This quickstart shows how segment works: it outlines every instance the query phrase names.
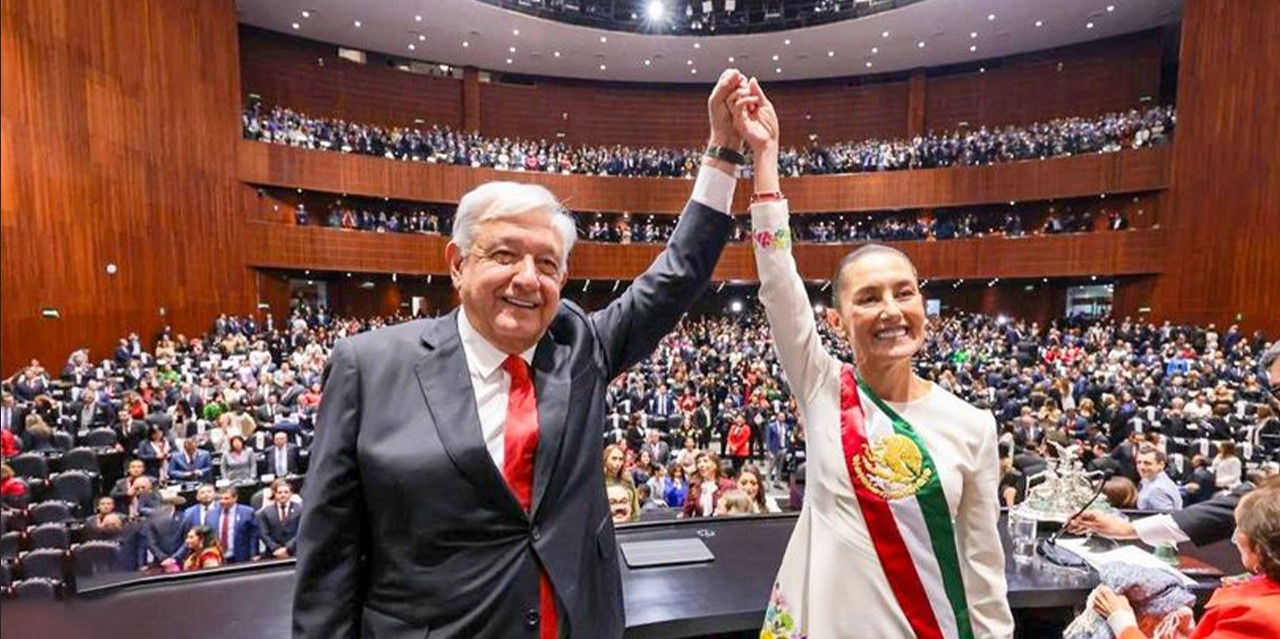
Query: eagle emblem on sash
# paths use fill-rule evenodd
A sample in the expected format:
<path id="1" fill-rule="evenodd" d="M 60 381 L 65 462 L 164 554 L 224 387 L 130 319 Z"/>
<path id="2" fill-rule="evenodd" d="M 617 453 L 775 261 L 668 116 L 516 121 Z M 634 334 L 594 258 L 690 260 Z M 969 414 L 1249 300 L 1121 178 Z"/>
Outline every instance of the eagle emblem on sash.
<path id="1" fill-rule="evenodd" d="M 932 470 L 925 466 L 923 453 L 911 437 L 897 433 L 893 433 L 875 439 L 863 445 L 863 449 L 853 461 L 852 465 L 859 482 L 870 491 L 887 500 L 896 500 L 914 495 L 932 479 Z"/>

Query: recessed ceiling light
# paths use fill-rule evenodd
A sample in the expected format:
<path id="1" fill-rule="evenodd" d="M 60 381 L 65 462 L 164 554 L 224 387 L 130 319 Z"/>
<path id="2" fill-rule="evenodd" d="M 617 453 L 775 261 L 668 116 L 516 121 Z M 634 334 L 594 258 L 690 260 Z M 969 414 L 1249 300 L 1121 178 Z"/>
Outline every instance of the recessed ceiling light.
<path id="1" fill-rule="evenodd" d="M 872 47 L 871 49 L 871 53 L 874 54 L 878 54 L 878 47 Z"/>
<path id="2" fill-rule="evenodd" d="M 986 70 L 985 67 L 980 67 L 979 72 L 981 73 L 985 73 Z"/>
<path id="3" fill-rule="evenodd" d="M 554 58 L 555 56 L 556 58 L 561 57 L 561 52 L 559 51 L 554 51 L 553 54 Z"/>
<path id="4" fill-rule="evenodd" d="M 507 64 L 511 64 L 513 63 L 513 59 L 511 58 L 507 58 L 506 61 Z"/>
<path id="5" fill-rule="evenodd" d="M 513 36 L 518 36 L 521 34 L 520 33 L 519 29 L 513 29 Z"/>
<path id="6" fill-rule="evenodd" d="M 599 40 L 601 43 L 605 43 L 609 40 L 607 40 L 607 36 L 600 36 Z"/>
<path id="7" fill-rule="evenodd" d="M 868 68 L 872 68 L 873 64 L 871 61 L 867 61 L 864 65 Z"/>
<path id="8" fill-rule="evenodd" d="M 1105 8 L 1107 12 L 1112 12 L 1116 9 L 1114 5 L 1109 5 Z M 305 17 L 305 12 L 304 15 Z"/>
<path id="9" fill-rule="evenodd" d="M 691 75 L 692 74 L 697 74 L 697 70 L 698 69 L 694 68 L 690 70 Z"/>
<path id="10" fill-rule="evenodd" d="M 416 49 L 416 45 L 412 43 L 409 43 L 408 45 L 408 49 L 410 50 L 414 50 Z"/>
<path id="11" fill-rule="evenodd" d="M 1086 29 L 1093 29 L 1095 25 L 1094 24 L 1093 22 L 1088 22 L 1086 25 Z"/>
<path id="12" fill-rule="evenodd" d="M 701 44 L 699 42 L 696 42 L 692 44 L 694 49 L 699 49 L 701 48 Z"/>
<path id="13" fill-rule="evenodd" d="M 1034 24 L 1034 26 L 1038 28 L 1043 26 L 1043 21 L 1041 20 L 1037 20 Z"/>
<path id="14" fill-rule="evenodd" d="M 784 45 L 790 46 L 788 45 L 790 45 L 792 41 L 789 38 L 784 40 Z"/>
<path id="15" fill-rule="evenodd" d="M 978 37 L 978 33 L 976 32 L 971 32 L 970 34 L 970 38 L 972 39 L 976 39 Z"/>
<path id="16" fill-rule="evenodd" d="M 423 18 L 421 15 L 415 15 L 415 21 L 420 22 L 424 19 Z"/>
<path id="17" fill-rule="evenodd" d="M 362 26 L 362 22 L 359 20 L 355 20 L 354 22 L 354 26 L 355 28 L 359 28 Z"/>
<path id="18" fill-rule="evenodd" d="M 976 45 L 972 45 L 969 47 L 969 51 L 972 52 L 976 52 L 977 48 L 977 46 Z"/>
<path id="19" fill-rule="evenodd" d="M 601 64 L 599 68 L 600 68 L 601 71 L 607 70 L 605 69 L 607 68 L 605 64 Z"/>
<path id="20" fill-rule="evenodd" d="M 730 63 L 734 63 L 735 61 L 735 57 L 733 56 L 729 56 L 728 58 L 728 62 Z"/>
<path id="21" fill-rule="evenodd" d="M 645 59 L 642 63 L 646 66 L 651 66 L 651 60 L 649 59 Z"/>
<path id="22" fill-rule="evenodd" d="M 302 10 L 301 14 L 303 18 L 310 18 L 312 14 L 309 10 Z M 1109 10 L 1111 9 L 1109 6 Z"/>
<path id="23" fill-rule="evenodd" d="M 994 13 L 987 15 L 988 22 L 989 21 L 993 21 L 997 18 L 996 17 Z"/>
<path id="24" fill-rule="evenodd" d="M 774 61 L 778 61 L 779 60 L 779 56 L 778 54 L 774 54 L 772 57 L 773 62 Z"/>
<path id="25" fill-rule="evenodd" d="M 425 34 L 419 34 L 418 36 L 418 40 L 421 41 L 426 41 L 427 37 Z"/>
<path id="26" fill-rule="evenodd" d="M 927 44 L 923 41 L 919 41 L 917 44 L 918 48 L 924 48 L 926 45 Z"/>
<path id="27" fill-rule="evenodd" d="M 512 46 L 508 48 L 510 53 L 515 53 L 516 51 L 516 47 Z"/>
<path id="28" fill-rule="evenodd" d="M 775 73 L 779 73 L 778 74 L 782 73 L 782 69 L 779 67 L 777 68 L 775 68 Z"/>
<path id="29" fill-rule="evenodd" d="M 890 32 L 886 30 L 882 32 L 882 38 L 886 38 L 890 37 Z"/>
<path id="30" fill-rule="evenodd" d="M 296 22 L 293 22 L 291 26 L 295 30 L 301 29 L 300 28 L 300 24 Z"/>
<path id="31" fill-rule="evenodd" d="M 693 62 L 693 60 L 692 59 L 688 59 L 687 62 L 687 66 L 692 66 Z"/>
<path id="32" fill-rule="evenodd" d="M 827 53 L 828 57 L 834 57 L 835 53 L 834 51 L 828 51 Z"/>
<path id="33" fill-rule="evenodd" d="M 463 40 L 462 45 L 464 48 L 468 48 L 469 46 L 469 41 L 464 41 Z"/>

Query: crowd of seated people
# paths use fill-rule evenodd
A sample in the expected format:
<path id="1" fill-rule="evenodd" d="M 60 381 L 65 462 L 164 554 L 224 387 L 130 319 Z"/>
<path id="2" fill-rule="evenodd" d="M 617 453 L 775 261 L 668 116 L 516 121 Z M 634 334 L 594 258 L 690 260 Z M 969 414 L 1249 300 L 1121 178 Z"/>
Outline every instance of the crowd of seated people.
<path id="1" fill-rule="evenodd" d="M 863 241 L 912 241 L 959 239 L 997 235 L 1008 237 L 1089 232 L 1096 228 L 1094 209 L 1081 207 L 1052 207 L 1043 215 L 1029 210 L 1002 207 L 940 210 L 930 215 L 907 213 L 888 214 L 871 212 L 816 214 L 793 217 L 793 237 L 802 242 L 825 243 L 845 243 Z M 388 233 L 450 234 L 453 210 L 440 205 L 379 205 L 339 199 L 331 203 L 323 220 L 317 220 L 303 202 L 294 208 L 294 223 L 304 226 L 323 223 L 328 228 Z M 590 241 L 626 244 L 665 243 L 673 233 L 677 217 L 671 215 L 622 213 L 618 214 L 585 213 L 578 215 L 581 238 Z M 1121 230 L 1129 228 L 1127 216 L 1121 211 L 1102 212 L 1107 218 L 1106 229 Z M 748 219 L 740 216 L 731 241 L 740 242 L 746 239 Z"/>
<path id="2" fill-rule="evenodd" d="M 486 138 L 475 132 L 465 133 L 435 124 L 427 128 L 382 126 L 313 117 L 282 107 L 269 108 L 253 100 L 242 111 L 242 133 L 244 138 L 299 147 L 378 156 L 391 159 L 509 170 L 606 176 L 692 178 L 699 167 L 701 148 L 669 149 L 574 145 L 559 141 Z M 973 166 L 1147 147 L 1170 142 L 1177 119 L 1172 106 L 1156 106 L 1093 117 L 1071 117 L 1028 125 L 930 134 L 909 139 L 836 142 L 783 151 L 778 161 L 781 174 L 791 176 Z"/>
<path id="3" fill-rule="evenodd" d="M 342 318 L 301 305 L 286 321 L 219 316 L 208 333 L 196 339 L 162 332 L 148 349 L 137 334 L 123 339 L 112 355 L 95 363 L 84 349 L 74 352 L 56 377 L 34 361 L 6 380 L 0 418 L 4 446 L 3 493 L 6 529 L 16 569 L 41 548 L 81 549 L 100 539 L 114 546 L 119 566 L 134 571 L 159 572 L 291 556 L 314 414 L 323 400 L 321 374 L 335 340 L 410 318 Z M 930 336 L 918 361 L 919 374 L 998 417 L 1006 461 L 1001 496 L 1013 504 L 1025 494 L 1025 480 L 1066 449 L 1092 466 L 1112 466 L 1136 485 L 1134 507 L 1175 509 L 1274 472 L 1280 438 L 1275 391 L 1258 372 L 1258 357 L 1268 345 L 1262 334 L 1244 335 L 1235 327 L 1155 325 L 1134 321 L 1068 319 L 1046 326 L 961 312 L 931 319 Z M 698 517 L 797 509 L 803 500 L 804 426 L 784 381 L 762 313 L 751 311 L 686 319 L 649 357 L 609 384 L 601 450 L 612 510 L 619 521 L 650 517 Z M 824 322 L 818 322 L 829 348 L 847 358 L 850 352 Z M 118 479 L 107 469 L 113 457 L 123 465 Z"/>

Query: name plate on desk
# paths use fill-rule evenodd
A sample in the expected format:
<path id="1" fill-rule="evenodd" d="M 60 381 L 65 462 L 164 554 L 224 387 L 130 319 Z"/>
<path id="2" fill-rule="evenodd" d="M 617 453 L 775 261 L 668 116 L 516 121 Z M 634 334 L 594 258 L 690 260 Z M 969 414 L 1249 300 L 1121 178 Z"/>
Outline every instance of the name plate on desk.
<path id="1" fill-rule="evenodd" d="M 691 538 L 681 539 L 623 542 L 619 546 L 627 564 L 631 569 L 650 567 L 710 562 L 715 560 L 714 555 L 701 539 Z"/>

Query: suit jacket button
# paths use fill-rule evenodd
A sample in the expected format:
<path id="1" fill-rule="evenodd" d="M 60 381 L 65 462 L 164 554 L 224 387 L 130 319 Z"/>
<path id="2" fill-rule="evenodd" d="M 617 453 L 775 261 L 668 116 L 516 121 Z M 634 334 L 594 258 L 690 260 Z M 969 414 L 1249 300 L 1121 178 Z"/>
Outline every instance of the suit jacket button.
<path id="1" fill-rule="evenodd" d="M 531 629 L 535 629 L 538 627 L 540 619 L 540 613 L 535 609 L 529 609 L 526 614 L 526 625 Z"/>
<path id="2" fill-rule="evenodd" d="M 535 526 L 531 529 L 530 533 L 533 540 L 536 541 L 540 540 L 540 531 L 539 527 Z"/>

